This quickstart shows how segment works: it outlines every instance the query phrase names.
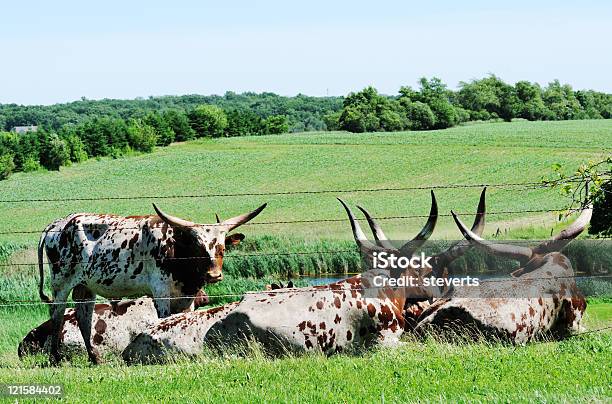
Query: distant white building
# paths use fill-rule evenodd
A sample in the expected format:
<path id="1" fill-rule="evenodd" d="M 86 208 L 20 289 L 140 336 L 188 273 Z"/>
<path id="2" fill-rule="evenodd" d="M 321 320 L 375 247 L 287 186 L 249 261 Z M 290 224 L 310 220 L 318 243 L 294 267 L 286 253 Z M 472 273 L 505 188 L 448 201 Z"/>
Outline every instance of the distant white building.
<path id="1" fill-rule="evenodd" d="M 35 132 L 38 130 L 38 126 L 34 125 L 30 125 L 28 126 L 17 126 L 12 128 L 12 131 L 18 133 Z"/>

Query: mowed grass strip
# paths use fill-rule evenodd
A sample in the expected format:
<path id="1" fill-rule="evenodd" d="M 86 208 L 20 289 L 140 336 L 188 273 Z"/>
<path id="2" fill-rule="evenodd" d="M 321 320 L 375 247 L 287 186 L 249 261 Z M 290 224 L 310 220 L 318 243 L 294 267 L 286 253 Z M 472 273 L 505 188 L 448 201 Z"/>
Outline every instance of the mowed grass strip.
<path id="1" fill-rule="evenodd" d="M 556 343 L 543 343 L 517 347 L 496 343 L 464 343 L 456 344 L 432 341 L 412 343 L 400 348 L 374 351 L 358 357 L 340 355 L 328 358 L 317 355 L 271 360 L 255 353 L 245 358 L 233 357 L 184 361 L 161 366 L 143 366 L 127 367 L 119 363 L 94 367 L 84 365 L 66 365 L 59 368 L 32 368 L 0 369 L 0 383 L 59 383 L 64 386 L 66 402 L 147 402 L 152 401 L 253 402 L 269 401 L 330 402 L 409 402 L 421 400 L 469 401 L 484 400 L 522 402 L 609 401 L 612 397 L 610 387 L 612 380 L 609 365 L 612 359 L 610 348 L 612 335 L 604 332 Z"/>
<path id="2" fill-rule="evenodd" d="M 103 197 L 250 193 L 427 186 L 449 184 L 493 183 L 538 181 L 549 172 L 552 163 L 559 163 L 572 168 L 583 162 L 604 156 L 604 149 L 612 148 L 612 120 L 590 121 L 486 123 L 459 127 L 441 131 L 363 134 L 333 133 L 291 134 L 277 136 L 199 140 L 159 149 L 152 154 L 118 159 L 92 160 L 53 172 L 19 173 L 0 183 L 1 199 L 55 199 L 79 197 L 101 198 L 93 201 L 14 203 L 0 203 L 0 231 L 41 229 L 52 220 L 74 212 L 103 212 L 128 215 L 153 213 L 151 202 L 156 201 L 161 208 L 175 215 L 205 223 L 214 222 L 214 212 L 226 217 L 253 209 L 263 202 L 269 202 L 269 206 L 255 221 L 263 222 L 292 220 L 341 219 L 346 215 L 334 197 L 340 196 L 352 204 L 360 203 L 377 216 L 427 215 L 430 202 L 428 190 L 411 191 L 340 193 L 200 198 L 107 200 Z M 535 210 L 562 207 L 565 202 L 555 190 L 535 189 L 528 190 L 491 188 L 488 193 L 489 211 Z M 311 238 L 351 238 L 346 222 L 246 226 L 240 230 L 248 234 L 272 234 Z M 437 189 L 440 212 L 447 213 L 451 209 L 468 214 L 475 210 L 480 189 Z M 554 221 L 555 214 L 491 215 L 488 223 L 511 227 Z M 400 239 L 412 236 L 423 225 L 423 218 L 384 221 L 389 237 Z M 456 230 L 449 217 L 441 217 L 435 237 L 457 237 Z M 38 234 L 14 235 L 1 235 L 2 240 L 35 244 Z"/>

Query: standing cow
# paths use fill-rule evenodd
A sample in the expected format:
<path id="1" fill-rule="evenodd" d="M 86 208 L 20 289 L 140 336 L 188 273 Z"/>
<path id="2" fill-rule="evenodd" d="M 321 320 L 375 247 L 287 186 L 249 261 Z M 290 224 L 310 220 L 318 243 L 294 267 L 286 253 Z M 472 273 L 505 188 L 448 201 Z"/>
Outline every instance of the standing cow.
<path id="1" fill-rule="evenodd" d="M 587 207 L 575 222 L 552 239 L 532 248 L 524 246 L 504 244 L 484 240 L 466 228 L 457 216 L 453 213 L 454 218 L 464 237 L 480 248 L 494 255 L 517 260 L 521 263 L 521 267 L 512 273 L 512 277 L 480 282 L 479 287 L 466 287 L 453 290 L 444 298 L 437 301 L 423 312 L 417 330 L 431 329 L 435 330 L 460 327 L 471 327 L 477 330 L 479 334 L 505 339 L 515 343 L 522 343 L 547 336 L 558 338 L 580 331 L 582 318 L 586 308 L 586 300 L 577 288 L 571 263 L 568 258 L 558 252 L 583 231 L 589 222 L 592 214 L 592 207 Z"/>
<path id="2" fill-rule="evenodd" d="M 112 298 L 149 295 L 153 298 L 157 315 L 161 318 L 192 308 L 195 295 L 204 284 L 222 281 L 222 264 L 225 246 L 238 243 L 245 237 L 241 234 L 227 235 L 230 231 L 254 218 L 265 208 L 266 203 L 252 212 L 210 225 L 198 224 L 166 214 L 153 205 L 157 216 L 133 216 L 127 217 L 80 213 L 53 222 L 44 231 L 39 242 L 38 255 L 40 276 L 39 293 L 41 300 L 51 304 L 52 333 L 51 350 L 51 360 L 57 363 L 60 359 L 59 347 L 67 299 L 71 291 L 76 304 L 76 317 L 90 360 L 94 363 L 100 363 L 99 354 L 90 341 L 92 316 L 96 295 Z M 50 262 L 53 301 L 43 293 L 44 276 L 43 249 Z"/>

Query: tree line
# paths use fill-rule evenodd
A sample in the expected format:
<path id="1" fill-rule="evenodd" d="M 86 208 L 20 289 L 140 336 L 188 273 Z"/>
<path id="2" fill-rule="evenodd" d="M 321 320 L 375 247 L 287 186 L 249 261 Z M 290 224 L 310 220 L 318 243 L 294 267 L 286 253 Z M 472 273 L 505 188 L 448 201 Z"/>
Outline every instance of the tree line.
<path id="1" fill-rule="evenodd" d="M 398 96 L 390 97 L 379 94 L 375 88 L 368 87 L 359 92 L 349 94 L 344 100 L 342 109 L 326 117 L 328 128 L 339 129 L 357 132 L 444 129 L 469 121 L 482 121 L 497 120 L 510 121 L 516 118 L 532 120 L 610 119 L 612 115 L 612 95 L 591 90 L 581 91 L 574 91 L 571 86 L 555 80 L 543 88 L 536 83 L 521 80 L 514 85 L 507 84 L 496 76 L 492 75 L 485 78 L 468 82 L 461 82 L 458 91 L 452 91 L 438 78 L 422 78 L 419 82 L 419 88 L 401 87 Z"/>
<path id="2" fill-rule="evenodd" d="M 259 135 L 286 133 L 289 129 L 286 116 L 282 115 L 273 115 L 263 118 L 249 110 L 232 110 L 227 113 L 216 105 L 200 105 L 187 112 L 177 109 L 169 109 L 162 112 L 150 111 L 141 117 L 124 118 L 109 116 L 96 116 L 75 124 L 68 123 L 56 129 L 51 125 L 42 125 L 38 130 L 21 133 L 0 131 L 0 180 L 5 178 L 15 171 L 29 172 L 43 169 L 57 170 L 61 167 L 86 160 L 92 157 L 110 156 L 114 158 L 136 152 L 150 153 L 157 146 L 166 146 L 176 141 L 184 141 L 204 137 Z"/>
<path id="3" fill-rule="evenodd" d="M 571 86 L 554 81 L 545 86 L 525 81 L 510 85 L 494 75 L 461 83 L 457 91 L 452 91 L 438 78 L 420 78 L 418 88 L 401 87 L 395 96 L 381 95 L 373 86 L 343 97 L 280 96 L 272 93 L 227 93 L 222 96 L 193 95 L 154 97 L 130 100 L 81 100 L 69 103 L 46 106 L 27 106 L 12 104 L 0 104 L 0 180 L 14 171 L 55 170 L 62 166 L 94 157 L 110 156 L 115 157 L 136 152 L 150 152 L 157 146 L 166 146 L 173 142 L 205 137 L 260 135 L 315 130 L 342 130 L 357 132 L 443 129 L 469 121 L 511 120 L 517 118 L 532 120 L 606 119 L 612 118 L 612 95 L 591 90 L 574 91 Z M 13 126 L 38 125 L 39 131 L 18 134 L 9 131 Z"/>

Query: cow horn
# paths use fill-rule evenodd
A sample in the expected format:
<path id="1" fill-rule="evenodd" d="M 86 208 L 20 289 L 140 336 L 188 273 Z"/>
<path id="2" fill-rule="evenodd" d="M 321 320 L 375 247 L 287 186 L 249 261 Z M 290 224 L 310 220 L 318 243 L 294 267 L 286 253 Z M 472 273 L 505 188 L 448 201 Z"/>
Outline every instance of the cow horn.
<path id="1" fill-rule="evenodd" d="M 358 205 L 357 204 L 357 208 L 361 210 L 366 218 L 371 229 L 375 239 L 378 245 L 384 248 L 389 249 L 395 249 L 392 243 L 389 242 L 381 227 L 379 225 L 373 218 L 366 209 Z"/>
<path id="2" fill-rule="evenodd" d="M 154 209 L 159 217 L 165 222 L 174 227 L 192 227 L 196 225 L 195 223 L 176 217 L 167 214 L 162 211 L 153 203 Z"/>
<path id="3" fill-rule="evenodd" d="M 221 222 L 219 215 L 216 213 L 215 212 L 216 223 L 218 224 L 222 223 Z"/>
<path id="4" fill-rule="evenodd" d="M 484 250 L 496 255 L 502 256 L 518 260 L 522 263 L 527 262 L 532 257 L 533 253 L 532 249 L 527 247 L 496 243 L 485 240 L 467 228 L 453 211 L 450 211 L 457 225 L 465 238 Z"/>
<path id="5" fill-rule="evenodd" d="M 359 247 L 366 250 L 377 250 L 378 246 L 375 245 L 368 240 L 361 228 L 354 215 L 350 209 L 342 199 L 337 198 L 339 202 L 343 205 L 349 217 L 350 222 L 355 240 Z"/>
<path id="6" fill-rule="evenodd" d="M 237 216 L 223 221 L 219 224 L 226 227 L 226 231 L 228 232 L 251 220 L 259 214 L 267 205 L 267 203 L 265 203 L 253 211 L 249 213 Z"/>
<path id="7" fill-rule="evenodd" d="M 417 249 L 423 245 L 433 232 L 437 221 L 438 214 L 438 210 L 436 198 L 434 193 L 432 189 L 431 194 L 431 204 L 429 216 L 428 220 L 420 232 L 410 241 L 402 246 L 400 249 L 402 256 L 411 257 Z"/>
<path id="8" fill-rule="evenodd" d="M 593 211 L 593 207 L 590 203 L 586 208 L 583 209 L 580 215 L 573 223 L 551 239 L 538 245 L 534 250 L 539 253 L 547 253 L 553 251 L 560 251 L 570 242 L 585 230 L 591 219 Z"/>
<path id="9" fill-rule="evenodd" d="M 444 251 L 436 255 L 434 261 L 437 264 L 438 270 L 446 266 L 459 257 L 464 254 L 465 250 L 469 248 L 471 244 L 469 241 L 465 240 L 455 242 Z M 475 235 L 481 236 L 485 226 L 486 206 L 486 187 L 484 187 L 481 193 L 475 218 L 471 228 L 471 230 Z"/>

